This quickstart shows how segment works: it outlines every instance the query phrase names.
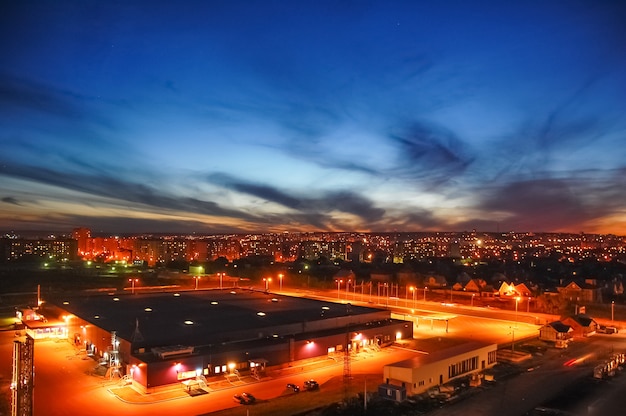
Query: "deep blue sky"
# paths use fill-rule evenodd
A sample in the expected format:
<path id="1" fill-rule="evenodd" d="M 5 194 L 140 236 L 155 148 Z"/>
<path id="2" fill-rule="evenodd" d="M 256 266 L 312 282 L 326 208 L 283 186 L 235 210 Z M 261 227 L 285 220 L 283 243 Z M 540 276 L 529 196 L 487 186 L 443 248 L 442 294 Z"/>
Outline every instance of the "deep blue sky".
<path id="1" fill-rule="evenodd" d="M 113 233 L 133 232 L 362 231 L 466 230 L 603 232 L 626 235 L 626 3 L 617 1 L 217 1 L 19 1 L 0 2 L 0 230 L 68 230 L 79 225 Z"/>

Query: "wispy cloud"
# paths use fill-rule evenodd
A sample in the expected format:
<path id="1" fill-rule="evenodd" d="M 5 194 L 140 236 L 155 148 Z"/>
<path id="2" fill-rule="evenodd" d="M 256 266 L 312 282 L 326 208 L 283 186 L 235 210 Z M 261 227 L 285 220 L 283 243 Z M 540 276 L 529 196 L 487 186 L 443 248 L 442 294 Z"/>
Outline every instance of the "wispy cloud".
<path id="1" fill-rule="evenodd" d="M 17 205 L 21 205 L 17 198 L 11 197 L 4 197 L 0 200 L 3 202 L 8 204 Z"/>
<path id="2" fill-rule="evenodd" d="M 421 181 L 434 185 L 442 184 L 464 173 L 475 158 L 470 154 L 471 148 L 464 142 L 459 139 L 455 134 L 448 130 L 428 123 L 415 121 L 401 132 L 390 135 L 390 140 L 398 145 L 398 166 L 393 172 L 410 180 Z"/>
<path id="3" fill-rule="evenodd" d="M 83 110 L 78 106 L 71 102 L 74 97 L 68 93 L 41 83 L 37 83 L 26 79 L 14 77 L 10 75 L 0 73 L 0 107 L 6 115 L 15 113 L 17 111 L 35 111 L 40 113 L 72 119 L 82 119 L 84 115 Z"/>
<path id="4" fill-rule="evenodd" d="M 256 184 L 224 174 L 215 174 L 208 177 L 212 183 L 242 193 L 260 197 L 267 201 L 276 203 L 291 209 L 299 211 L 304 215 L 310 218 L 314 218 L 317 224 L 322 217 L 319 215 L 327 215 L 333 211 L 339 211 L 358 216 L 367 221 L 375 221 L 381 219 L 385 212 L 383 209 L 375 207 L 374 203 L 367 198 L 352 191 L 323 192 L 319 195 L 305 197 L 287 193 L 268 184 Z"/>
<path id="5" fill-rule="evenodd" d="M 11 177 L 33 181 L 39 184 L 53 186 L 63 189 L 84 193 L 90 195 L 109 198 L 123 202 L 143 205 L 156 209 L 174 210 L 194 213 L 252 220 L 257 217 L 235 209 L 222 208 L 217 203 L 190 197 L 180 197 L 169 194 L 161 189 L 140 183 L 125 180 L 119 177 L 115 177 L 103 172 L 95 172 L 91 174 L 79 173 L 68 173 L 63 171 L 43 168 L 35 166 L 14 165 L 9 162 L 3 162 L 0 174 Z"/>

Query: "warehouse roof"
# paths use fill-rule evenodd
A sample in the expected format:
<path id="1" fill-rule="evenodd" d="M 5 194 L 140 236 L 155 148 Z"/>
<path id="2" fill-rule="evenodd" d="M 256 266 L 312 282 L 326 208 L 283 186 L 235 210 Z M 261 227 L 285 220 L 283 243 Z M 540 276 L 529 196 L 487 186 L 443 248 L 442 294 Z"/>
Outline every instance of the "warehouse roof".
<path id="1" fill-rule="evenodd" d="M 276 294 L 236 288 L 232 289 L 197 290 L 174 292 L 123 294 L 116 293 L 69 297 L 50 301 L 65 311 L 108 331 L 116 331 L 117 336 L 146 347 L 182 344 L 189 345 L 203 345 L 234 341 L 233 337 L 241 338 L 241 333 L 257 339 L 262 332 L 288 325 L 301 324 L 303 333 L 306 322 L 341 318 L 350 315 L 357 321 L 360 315 L 385 313 L 378 309 Z"/>

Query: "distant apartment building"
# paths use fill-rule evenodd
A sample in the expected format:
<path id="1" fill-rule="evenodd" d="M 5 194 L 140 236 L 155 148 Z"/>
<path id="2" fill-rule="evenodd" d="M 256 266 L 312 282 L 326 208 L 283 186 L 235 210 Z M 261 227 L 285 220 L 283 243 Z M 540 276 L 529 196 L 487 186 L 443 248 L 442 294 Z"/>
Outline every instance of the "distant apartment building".
<path id="1" fill-rule="evenodd" d="M 250 236 L 246 238 L 242 238 L 240 241 L 242 257 L 269 256 L 274 258 L 282 256 L 282 247 L 281 243 L 270 238 L 265 238 L 262 236 L 258 236 Z"/>
<path id="2" fill-rule="evenodd" d="M 357 241 L 350 243 L 347 247 L 347 260 L 355 262 L 364 262 L 364 256 L 365 248 L 362 242 Z"/>
<path id="3" fill-rule="evenodd" d="M 300 243 L 302 257 L 308 260 L 314 260 L 323 257 L 330 259 L 336 259 L 347 260 L 347 246 L 345 242 L 339 241 L 304 241 Z"/>
<path id="4" fill-rule="evenodd" d="M 435 257 L 437 253 L 437 247 L 436 243 L 419 241 L 411 239 L 406 241 L 396 242 L 394 250 L 394 263 L 400 263 L 406 260 L 419 260 L 430 257 Z"/>
<path id="5" fill-rule="evenodd" d="M 91 230 L 83 227 L 84 228 L 75 228 L 72 232 L 72 236 L 77 242 L 78 255 L 83 256 L 87 253 L 91 252 L 92 246 Z"/>
<path id="6" fill-rule="evenodd" d="M 3 261 L 8 261 L 17 260 L 29 257 L 47 258 L 51 260 L 64 261 L 70 261 L 78 259 L 77 241 L 73 239 L 67 238 L 31 239 L 25 239 L 19 238 L 17 239 L 4 239 L 0 240 L 0 251 Z"/>
<path id="7" fill-rule="evenodd" d="M 213 238 L 206 241 L 207 247 L 207 260 L 211 261 L 221 257 L 223 257 L 231 261 L 241 258 L 241 246 L 238 240 L 234 238 L 224 237 L 222 238 Z"/>

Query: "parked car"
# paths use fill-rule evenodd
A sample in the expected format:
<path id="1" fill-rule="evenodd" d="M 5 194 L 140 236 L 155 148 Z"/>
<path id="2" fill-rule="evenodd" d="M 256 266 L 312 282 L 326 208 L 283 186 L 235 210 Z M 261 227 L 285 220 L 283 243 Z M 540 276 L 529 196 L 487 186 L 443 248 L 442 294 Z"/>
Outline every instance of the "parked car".
<path id="1" fill-rule="evenodd" d="M 243 392 L 245 393 L 237 394 L 233 395 L 233 400 L 238 403 L 243 404 L 245 405 L 254 403 L 257 400 L 254 396 L 249 393 Z"/>
<path id="2" fill-rule="evenodd" d="M 313 379 L 312 379 L 305 381 L 303 384 L 304 390 L 309 391 L 315 390 L 319 389 L 319 385 L 317 381 Z"/>
<path id="3" fill-rule="evenodd" d="M 300 391 L 300 387 L 298 385 L 290 383 L 288 383 L 286 387 L 286 388 L 291 390 L 296 393 Z"/>
<path id="4" fill-rule="evenodd" d="M 597 330 L 598 333 L 609 334 L 613 334 L 618 333 L 618 329 L 616 327 L 612 326 L 608 326 L 600 325 Z"/>
<path id="5" fill-rule="evenodd" d="M 256 397 L 251 394 L 247 392 L 244 392 L 240 395 L 246 400 L 248 404 L 252 404 L 252 403 L 256 402 Z"/>

